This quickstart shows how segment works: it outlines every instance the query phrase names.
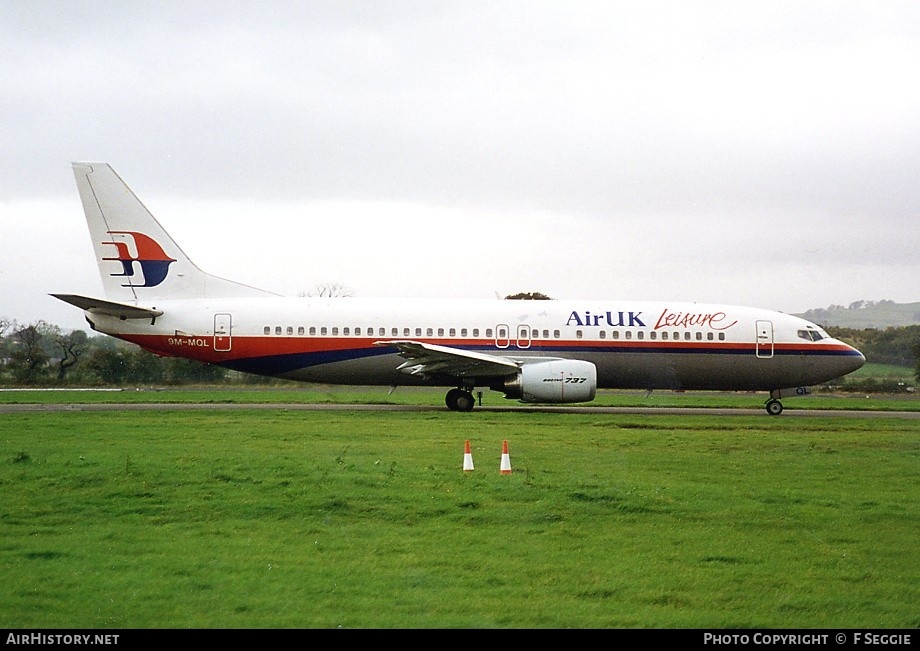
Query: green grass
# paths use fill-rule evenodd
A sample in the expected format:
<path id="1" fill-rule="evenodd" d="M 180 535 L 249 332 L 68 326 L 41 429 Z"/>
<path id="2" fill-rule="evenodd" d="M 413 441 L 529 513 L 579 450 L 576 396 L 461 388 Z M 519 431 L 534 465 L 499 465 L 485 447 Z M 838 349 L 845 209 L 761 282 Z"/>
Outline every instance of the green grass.
<path id="1" fill-rule="evenodd" d="M 0 404 L 50 404 L 63 403 L 78 404 L 135 403 L 296 404 L 375 404 L 444 406 L 445 388 L 401 387 L 391 392 L 381 387 L 343 387 L 306 384 L 293 384 L 289 386 L 265 387 L 229 387 L 224 386 L 176 388 L 149 387 L 119 390 L 0 390 Z M 657 391 L 653 392 L 600 390 L 595 400 L 580 406 L 589 407 L 684 407 L 762 409 L 768 395 L 762 392 L 687 392 Z M 920 394 L 834 394 L 817 392 L 807 397 L 783 398 L 785 409 L 818 409 L 892 411 L 920 411 Z M 482 402 L 485 406 L 515 407 L 522 403 L 504 398 L 499 392 L 483 391 Z"/>
<path id="2" fill-rule="evenodd" d="M 17 628 L 914 628 L 920 625 L 920 567 L 916 562 L 920 428 L 915 420 L 886 419 L 612 415 L 511 412 L 325 412 L 243 410 L 4 414 L 0 423 L 0 626 Z M 502 440 L 509 442 L 513 475 L 498 473 Z M 464 440 L 472 441 L 475 471 L 462 472 Z"/>
<path id="3" fill-rule="evenodd" d="M 896 379 L 901 380 L 911 386 L 915 385 L 916 379 L 915 369 L 903 366 L 871 363 L 866 363 L 864 366 L 847 376 L 851 378 L 863 378 Z"/>

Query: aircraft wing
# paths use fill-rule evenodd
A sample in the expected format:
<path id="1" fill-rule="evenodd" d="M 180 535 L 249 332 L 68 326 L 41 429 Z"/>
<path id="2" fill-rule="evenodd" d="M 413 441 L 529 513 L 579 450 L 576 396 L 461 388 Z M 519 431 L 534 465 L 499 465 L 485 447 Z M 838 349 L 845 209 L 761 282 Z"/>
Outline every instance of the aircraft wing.
<path id="1" fill-rule="evenodd" d="M 77 295 L 65 294 L 51 294 L 51 296 L 89 312 L 128 319 L 147 318 L 155 318 L 163 314 L 162 310 L 152 309 L 129 304 L 110 301 Z"/>
<path id="2" fill-rule="evenodd" d="M 520 368 L 520 364 L 508 358 L 451 347 L 406 340 L 391 340 L 389 341 L 377 341 L 374 345 L 394 347 L 399 350 L 399 355 L 407 360 L 397 368 L 403 372 L 412 375 L 437 373 L 457 376 L 498 377 L 512 374 Z"/>

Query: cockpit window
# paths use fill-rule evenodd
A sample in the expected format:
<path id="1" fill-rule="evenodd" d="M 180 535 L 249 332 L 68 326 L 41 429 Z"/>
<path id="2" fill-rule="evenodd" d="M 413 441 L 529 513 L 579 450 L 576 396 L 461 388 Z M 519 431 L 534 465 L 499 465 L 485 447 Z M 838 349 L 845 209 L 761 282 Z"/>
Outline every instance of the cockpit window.
<path id="1" fill-rule="evenodd" d="M 818 341 L 826 337 L 821 331 L 814 329 L 806 329 L 798 330 L 798 336 L 806 340 L 813 341 Z"/>

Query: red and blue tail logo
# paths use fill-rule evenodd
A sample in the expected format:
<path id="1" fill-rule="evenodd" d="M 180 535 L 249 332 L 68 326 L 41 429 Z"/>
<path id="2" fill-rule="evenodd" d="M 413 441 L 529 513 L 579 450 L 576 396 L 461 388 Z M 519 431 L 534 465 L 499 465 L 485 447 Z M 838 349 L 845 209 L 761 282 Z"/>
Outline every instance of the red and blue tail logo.
<path id="1" fill-rule="evenodd" d="M 111 235 L 123 235 L 133 237 L 136 257 L 132 254 L 126 241 L 116 242 L 108 241 L 102 243 L 116 246 L 117 257 L 107 257 L 102 260 L 119 261 L 122 266 L 122 272 L 109 274 L 114 277 L 127 277 L 130 281 L 122 287 L 153 287 L 162 283 L 167 276 L 169 265 L 176 260 L 169 257 L 158 243 L 150 237 L 139 232 L 123 231 L 107 231 Z M 143 284 L 131 281 L 135 276 L 136 269 L 134 263 L 139 263 L 143 278 Z"/>

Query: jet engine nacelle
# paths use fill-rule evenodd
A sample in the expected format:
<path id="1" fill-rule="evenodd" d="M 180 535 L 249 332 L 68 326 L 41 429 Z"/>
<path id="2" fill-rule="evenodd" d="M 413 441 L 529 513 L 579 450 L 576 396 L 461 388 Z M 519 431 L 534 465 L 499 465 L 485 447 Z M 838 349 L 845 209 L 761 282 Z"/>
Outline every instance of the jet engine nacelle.
<path id="1" fill-rule="evenodd" d="M 567 403 L 588 402 L 595 398 L 597 383 L 597 372 L 594 363 L 581 360 L 552 360 L 523 365 L 517 377 L 506 381 L 503 388 L 506 398 L 515 398 L 526 403 Z"/>

